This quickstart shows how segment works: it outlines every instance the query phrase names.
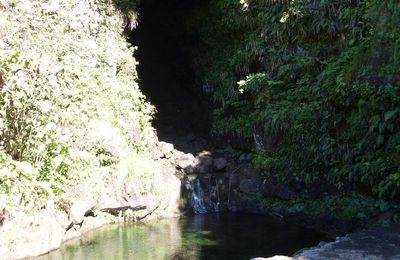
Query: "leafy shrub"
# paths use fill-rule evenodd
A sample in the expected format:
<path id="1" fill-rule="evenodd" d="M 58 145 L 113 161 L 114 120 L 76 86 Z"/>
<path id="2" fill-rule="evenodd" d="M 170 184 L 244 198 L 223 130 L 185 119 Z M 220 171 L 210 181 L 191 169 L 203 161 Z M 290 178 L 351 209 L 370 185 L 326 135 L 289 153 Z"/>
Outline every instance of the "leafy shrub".
<path id="1" fill-rule="evenodd" d="M 143 152 L 152 149 L 155 139 L 151 123 L 154 107 L 147 103 L 144 95 L 140 92 L 137 81 L 136 62 L 133 57 L 134 47 L 129 47 L 123 35 L 125 23 L 120 10 L 109 1 L 6 1 L 0 1 L 0 150 L 2 160 L 0 164 L 0 189 L 2 195 L 16 198 L 13 203 L 22 205 L 31 201 L 36 203 L 31 207 L 42 207 L 47 197 L 62 198 L 66 187 L 91 175 L 102 174 L 101 168 L 118 164 L 126 154 Z"/>
<path id="2" fill-rule="evenodd" d="M 309 185 L 319 180 L 326 180 L 343 192 L 347 192 L 361 185 L 368 188 L 363 191 L 387 199 L 400 196 L 398 172 L 400 167 L 399 147 L 400 141 L 399 131 L 400 109 L 399 61 L 400 37 L 400 7 L 397 1 L 322 1 L 318 0 L 274 1 L 248 1 L 222 0 L 210 2 L 190 21 L 193 29 L 198 26 L 202 41 L 201 50 L 208 50 L 200 56 L 193 53 L 199 75 L 204 81 L 217 86 L 213 96 L 216 106 L 214 113 L 214 131 L 243 137 L 251 141 L 255 135 L 262 136 L 264 148 L 255 152 L 255 163 L 269 173 L 275 173 L 287 182 L 297 177 Z M 200 17 L 208 17 L 205 26 Z"/>

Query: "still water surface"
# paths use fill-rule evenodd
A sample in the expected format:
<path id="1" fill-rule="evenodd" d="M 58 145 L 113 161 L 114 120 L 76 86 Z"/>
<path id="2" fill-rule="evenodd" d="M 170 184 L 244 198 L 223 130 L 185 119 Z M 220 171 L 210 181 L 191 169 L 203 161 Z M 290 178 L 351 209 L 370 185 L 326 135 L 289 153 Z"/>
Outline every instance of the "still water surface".
<path id="1" fill-rule="evenodd" d="M 211 260 L 218 259 L 240 260 L 258 256 L 290 255 L 303 248 L 317 245 L 320 241 L 326 238 L 322 235 L 311 230 L 288 224 L 281 223 L 262 216 L 240 214 L 225 213 L 200 215 L 182 218 L 157 220 L 144 223 L 139 223 L 120 225 L 112 225 L 83 235 L 81 239 L 69 242 L 58 250 L 35 259 L 38 260 L 56 260 L 60 259 L 67 260 L 127 259 L 148 260 L 171 259 Z"/>

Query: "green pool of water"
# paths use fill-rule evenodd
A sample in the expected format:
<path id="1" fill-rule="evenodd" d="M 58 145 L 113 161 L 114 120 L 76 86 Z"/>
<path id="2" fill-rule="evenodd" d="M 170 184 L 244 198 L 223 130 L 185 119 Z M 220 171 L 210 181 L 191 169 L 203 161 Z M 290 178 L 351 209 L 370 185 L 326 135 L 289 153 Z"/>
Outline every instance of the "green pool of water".
<path id="1" fill-rule="evenodd" d="M 227 259 L 231 260 L 240 259 L 249 259 L 257 256 L 290 255 L 303 248 L 317 245 L 320 241 L 326 239 L 323 235 L 311 230 L 292 225 L 280 223 L 263 216 L 226 213 L 220 214 L 197 215 L 183 218 L 158 220 L 142 223 L 119 225 L 111 225 L 83 235 L 79 240 L 71 241 L 64 245 L 58 250 L 35 259 L 41 260 L 68 259 L 130 259 L 147 260 L 170 259 Z"/>

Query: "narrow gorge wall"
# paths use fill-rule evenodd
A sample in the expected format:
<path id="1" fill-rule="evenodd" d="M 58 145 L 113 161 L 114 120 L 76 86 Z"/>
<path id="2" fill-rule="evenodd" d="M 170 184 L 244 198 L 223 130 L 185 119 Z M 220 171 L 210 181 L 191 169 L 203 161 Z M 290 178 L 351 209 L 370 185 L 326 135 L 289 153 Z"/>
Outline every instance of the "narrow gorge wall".
<path id="1" fill-rule="evenodd" d="M 54 0 L 48 1 L 0 1 L 0 225 L 0 254 L 3 258 L 12 259 L 38 255 L 57 248 L 62 241 L 78 236 L 88 230 L 110 222 L 162 216 L 173 216 L 179 213 L 180 181 L 174 176 L 175 168 L 165 164 L 165 160 L 157 160 L 158 140 L 151 123 L 154 109 L 139 89 L 134 48 L 128 44 L 124 35 L 124 28 L 127 23 L 135 23 L 135 1 L 124 6 L 118 1 L 73 0 L 63 1 Z"/>

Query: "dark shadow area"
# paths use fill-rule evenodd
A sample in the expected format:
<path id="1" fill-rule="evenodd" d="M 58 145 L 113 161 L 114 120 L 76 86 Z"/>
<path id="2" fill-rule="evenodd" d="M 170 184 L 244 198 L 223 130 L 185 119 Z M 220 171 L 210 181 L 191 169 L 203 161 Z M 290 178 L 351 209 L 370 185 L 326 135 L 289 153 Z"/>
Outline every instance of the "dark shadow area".
<path id="1" fill-rule="evenodd" d="M 188 51 L 198 40 L 195 33 L 188 31 L 185 26 L 186 20 L 200 3 L 205 1 L 155 0 L 143 0 L 139 7 L 139 25 L 130 36 L 130 40 L 133 45 L 138 46 L 136 57 L 139 62 L 138 71 L 141 89 L 148 98 L 151 103 L 155 105 L 158 111 L 154 123 L 158 133 L 160 140 L 174 143 L 177 148 L 186 152 L 195 152 L 206 146 L 205 142 L 209 133 L 209 111 L 207 101 L 195 79 L 195 74 L 191 67 L 188 55 Z M 187 142 L 197 142 L 197 147 L 187 146 Z"/>

